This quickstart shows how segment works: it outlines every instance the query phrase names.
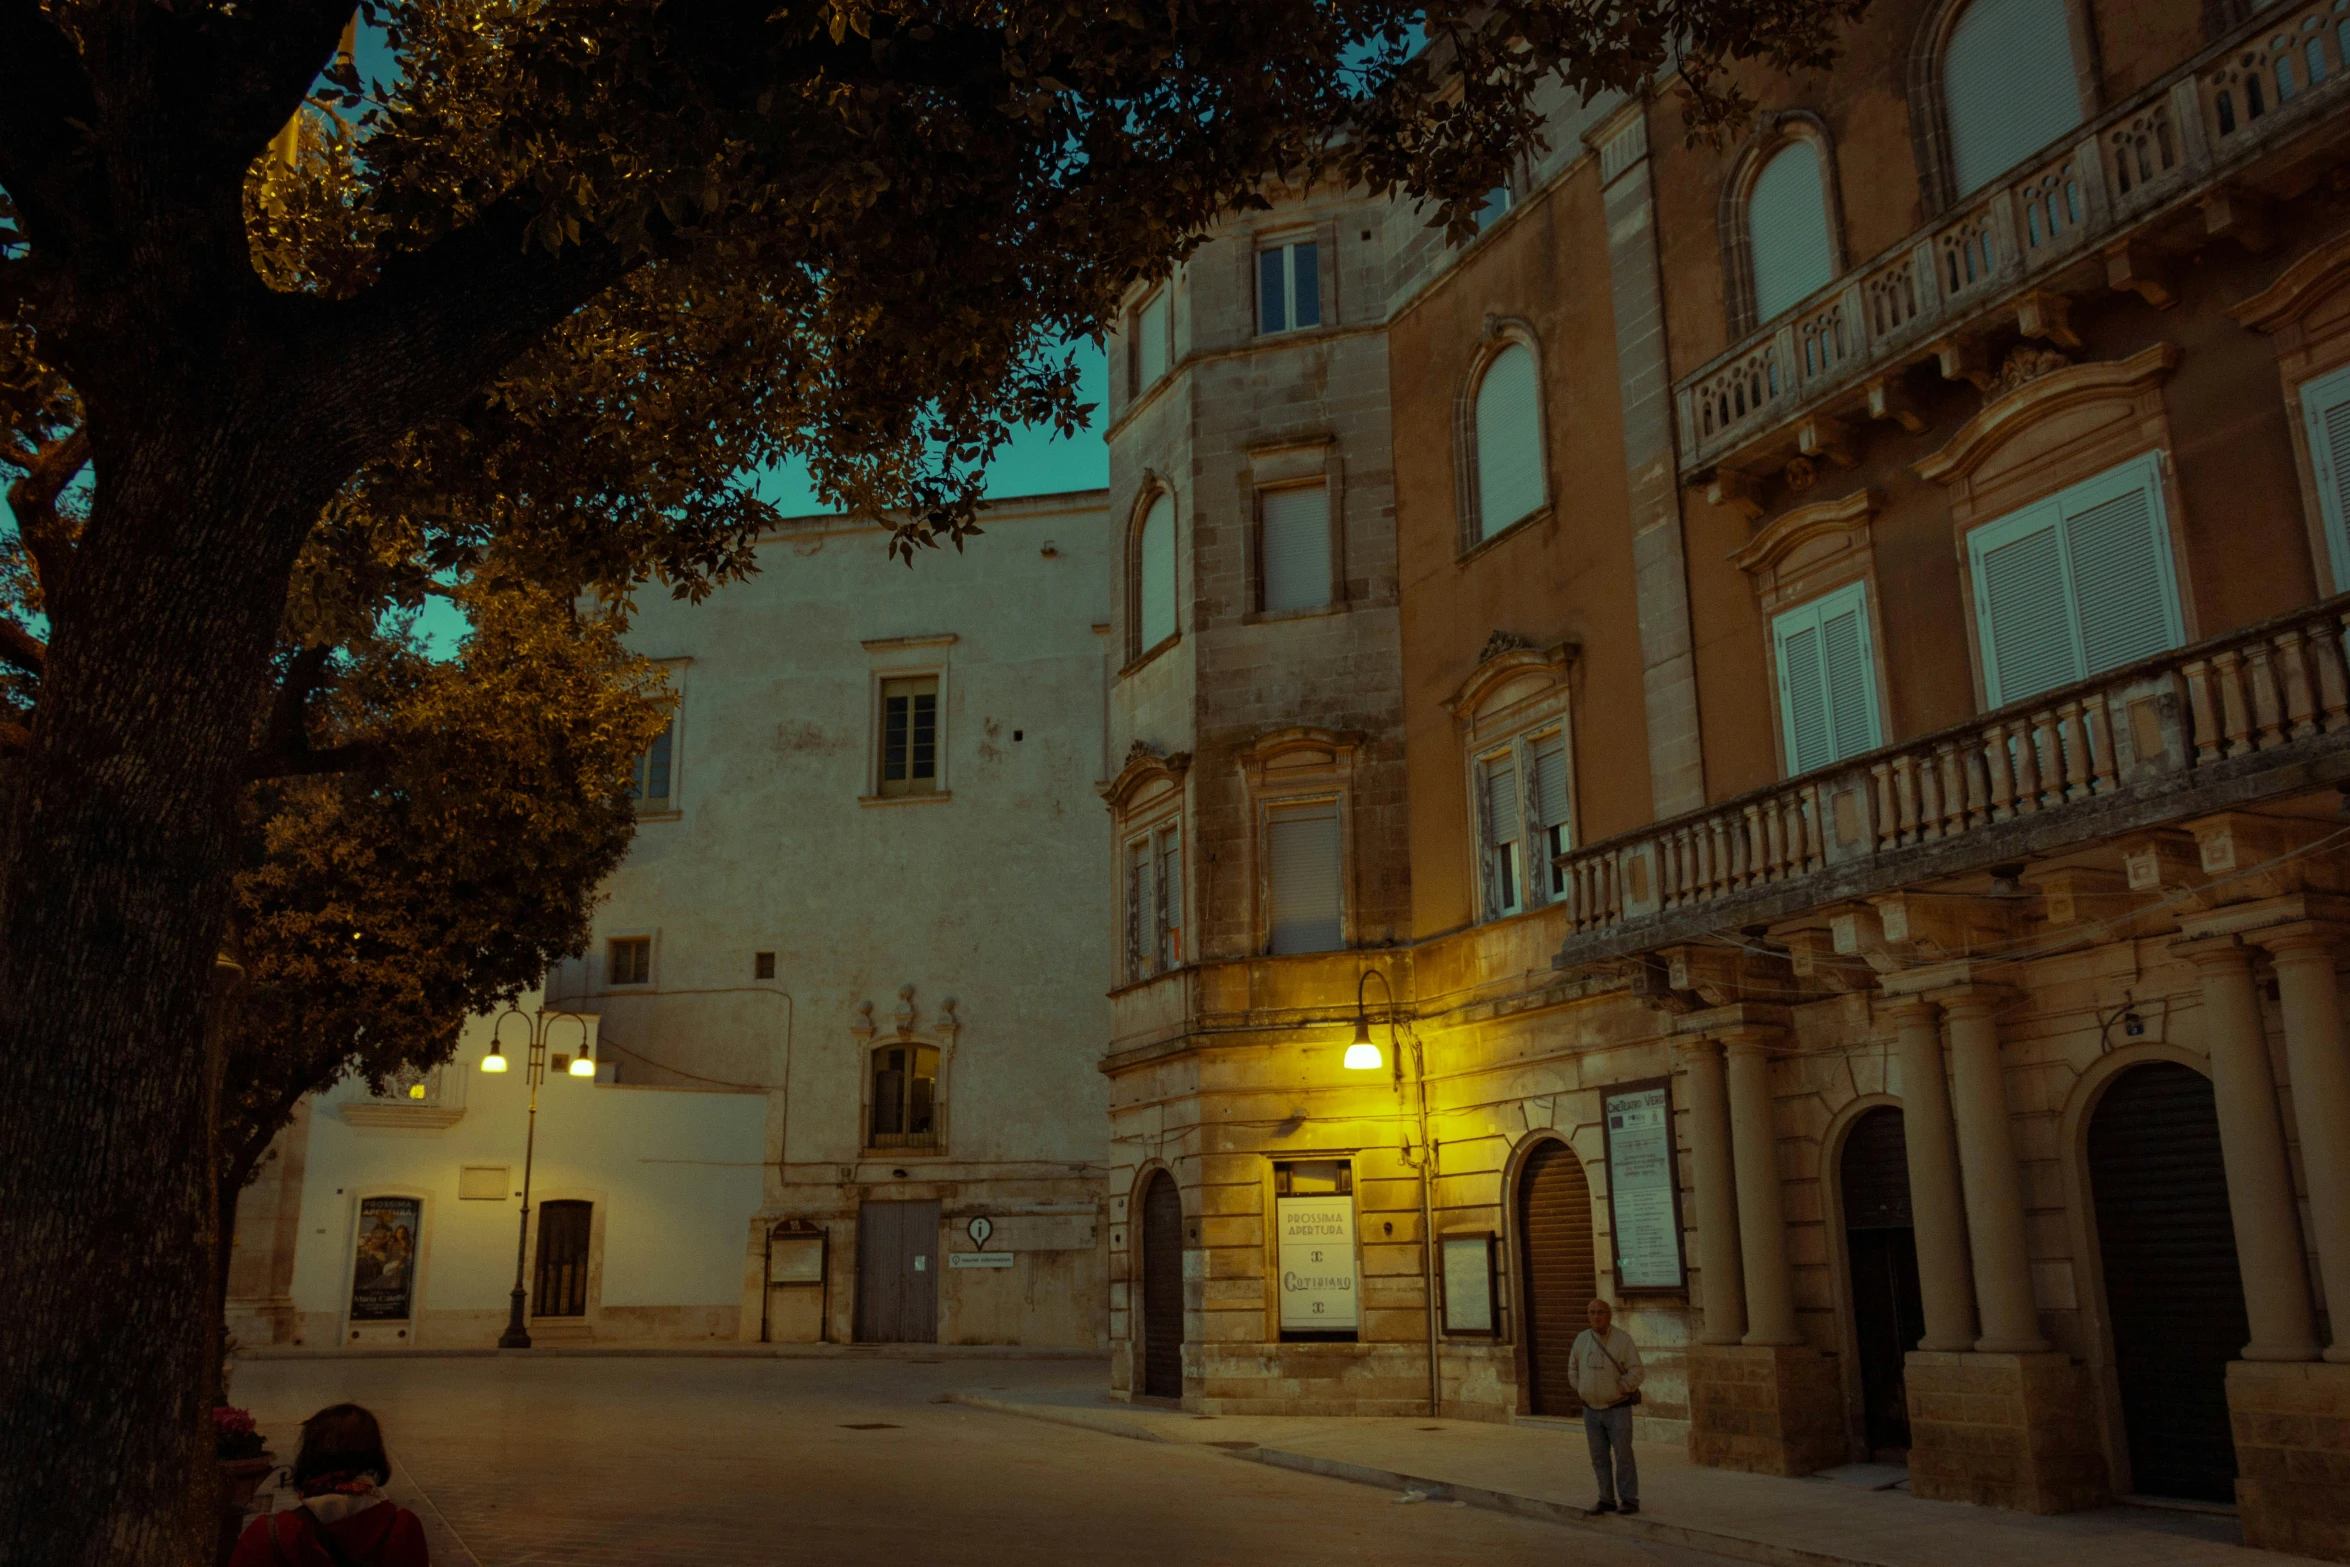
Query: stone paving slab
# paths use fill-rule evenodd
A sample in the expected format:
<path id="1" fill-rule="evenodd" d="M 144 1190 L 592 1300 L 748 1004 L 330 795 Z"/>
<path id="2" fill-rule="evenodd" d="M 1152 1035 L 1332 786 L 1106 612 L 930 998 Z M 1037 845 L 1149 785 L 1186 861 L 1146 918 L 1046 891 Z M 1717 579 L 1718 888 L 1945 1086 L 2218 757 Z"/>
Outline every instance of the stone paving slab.
<path id="1" fill-rule="evenodd" d="M 2280 1567 L 2308 1559 L 2243 1548 L 2233 1518 L 2123 1506 L 2048 1518 L 1915 1498 L 1905 1492 L 1822 1478 L 1784 1479 L 1694 1466 L 1676 1445 L 1640 1444 L 1643 1513 L 1632 1519 L 1591 1514 L 1588 1456 L 1579 1431 L 1461 1421 L 1396 1418 L 1205 1416 L 1065 1388 L 1037 1393 L 981 1390 L 948 1395 L 975 1407 L 1145 1440 L 1218 1447 L 1240 1458 L 1577 1525 L 1598 1532 L 1786 1567 Z"/>

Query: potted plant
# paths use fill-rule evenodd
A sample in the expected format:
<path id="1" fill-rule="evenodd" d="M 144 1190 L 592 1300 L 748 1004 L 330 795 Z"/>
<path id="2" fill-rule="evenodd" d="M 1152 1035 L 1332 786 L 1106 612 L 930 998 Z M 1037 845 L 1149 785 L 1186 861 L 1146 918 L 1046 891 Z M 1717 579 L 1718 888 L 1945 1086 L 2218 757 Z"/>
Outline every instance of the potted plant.
<path id="1" fill-rule="evenodd" d="M 221 1404 L 211 1411 L 217 1458 L 223 1474 L 228 1500 L 240 1511 L 250 1503 L 263 1478 L 275 1467 L 273 1457 L 249 1410 Z"/>

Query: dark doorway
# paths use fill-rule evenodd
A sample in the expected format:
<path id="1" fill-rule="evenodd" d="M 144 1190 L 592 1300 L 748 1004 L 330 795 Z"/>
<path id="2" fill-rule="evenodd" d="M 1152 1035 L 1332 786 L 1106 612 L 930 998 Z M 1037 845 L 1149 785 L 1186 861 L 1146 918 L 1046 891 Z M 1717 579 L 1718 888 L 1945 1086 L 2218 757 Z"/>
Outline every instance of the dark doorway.
<path id="1" fill-rule="evenodd" d="M 1516 1217 L 1522 1261 L 1528 1400 L 1533 1415 L 1577 1416 L 1583 1408 L 1572 1387 L 1569 1359 L 1574 1341 L 1584 1327 L 1587 1304 L 1598 1294 L 1591 1197 L 1586 1177 L 1574 1151 L 1565 1143 L 1551 1139 L 1532 1153 L 1519 1179 Z"/>
<path id="2" fill-rule="evenodd" d="M 585 1316 L 593 1204 L 583 1200 L 562 1200 L 540 1203 L 533 1314 L 542 1317 Z"/>
<path id="3" fill-rule="evenodd" d="M 1161 1170 L 1148 1183 L 1143 1205 L 1143 1385 L 1141 1391 L 1149 1397 L 1179 1398 L 1182 1393 L 1182 1348 L 1184 1317 L 1182 1268 L 1183 1250 L 1183 1216 L 1178 1188 L 1170 1175 Z"/>
<path id="4" fill-rule="evenodd" d="M 2091 1118 L 2086 1142 L 2114 1355 L 2135 1493 L 2232 1503 L 2237 1471 L 2225 1391 L 2226 1368 L 2250 1337 L 2230 1214 L 2212 1087 L 2200 1072 L 2166 1061 L 2126 1070 L 2110 1085 Z"/>
<path id="5" fill-rule="evenodd" d="M 939 1253 L 940 1202 L 869 1201 L 861 1204 L 858 1223 L 857 1341 L 869 1343 L 927 1343 L 936 1341 L 936 1267 Z"/>
<path id="6" fill-rule="evenodd" d="M 1858 1368 L 1861 1385 L 1863 1440 L 1873 1458 L 1882 1462 L 1905 1462 L 1911 1438 L 1906 1402 L 1905 1356 L 1922 1339 L 1924 1328 L 1906 1156 L 1903 1112 L 1887 1105 L 1864 1113 L 1850 1130 L 1841 1155 L 1839 1173 L 1844 1212 Z"/>

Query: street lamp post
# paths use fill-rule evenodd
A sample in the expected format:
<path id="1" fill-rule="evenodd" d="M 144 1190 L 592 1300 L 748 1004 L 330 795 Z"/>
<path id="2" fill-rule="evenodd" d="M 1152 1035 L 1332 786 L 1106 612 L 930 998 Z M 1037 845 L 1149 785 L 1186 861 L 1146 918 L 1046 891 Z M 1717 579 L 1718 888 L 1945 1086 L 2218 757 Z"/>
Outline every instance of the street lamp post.
<path id="1" fill-rule="evenodd" d="M 495 1022 L 490 1049 L 481 1062 L 482 1071 L 501 1074 L 510 1068 L 502 1049 L 503 1025 L 510 1020 L 522 1020 L 528 1036 L 525 1069 L 529 1097 L 524 1171 L 515 1274 L 508 1327 L 497 1343 L 501 1349 L 527 1349 L 533 1346 L 525 1316 L 525 1275 L 538 1089 L 545 1076 L 548 1038 L 555 1023 L 568 1020 L 581 1029 L 581 1048 L 568 1064 L 570 1076 L 593 1077 L 596 1069 L 592 1056 L 597 1019 L 594 1015 L 540 1009 L 537 1013 L 526 1015 L 511 1005 Z"/>
<path id="2" fill-rule="evenodd" d="M 1432 1188 L 1438 1159 L 1431 1135 L 1424 1055 L 1416 1033 L 1409 1041 L 1414 1067 L 1418 1156 L 1407 1147 L 1403 1154 L 1407 1165 L 1415 1165 L 1421 1177 L 1423 1267 L 1430 1416 L 1440 1418 L 1442 1410 L 1432 1204 Z M 1397 1028 L 1395 999 L 1390 981 L 1382 970 L 1366 969 L 1358 980 L 1357 1014 L 1353 1036 L 1342 1063 L 1348 1070 L 1375 1071 L 1383 1064 L 1378 1046 L 1373 1042 L 1365 1002 L 1367 981 L 1379 977 L 1388 999 L 1387 1016 L 1394 1085 L 1400 1099 L 1403 1092 L 1403 1041 Z"/>

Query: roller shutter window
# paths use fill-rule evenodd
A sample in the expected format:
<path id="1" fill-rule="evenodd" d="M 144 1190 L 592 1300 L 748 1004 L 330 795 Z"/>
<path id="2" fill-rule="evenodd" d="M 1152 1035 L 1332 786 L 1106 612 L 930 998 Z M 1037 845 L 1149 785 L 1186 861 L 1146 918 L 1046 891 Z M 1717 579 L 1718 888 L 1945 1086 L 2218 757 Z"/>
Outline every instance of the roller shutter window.
<path id="1" fill-rule="evenodd" d="M 1865 582 L 1857 582 L 1773 618 L 1773 638 L 1786 759 L 1790 775 L 1805 773 L 1878 747 L 1883 741 Z"/>
<path id="2" fill-rule="evenodd" d="M 1318 259 L 1318 243 L 1303 241 L 1269 247 L 1258 252 L 1259 286 L 1259 332 L 1264 335 L 1320 325 Z"/>
<path id="3" fill-rule="evenodd" d="M 1266 851 L 1271 952 L 1277 955 L 1338 950 L 1343 944 L 1343 859 L 1338 810 L 1335 800 L 1273 809 L 1267 814 Z"/>
<path id="4" fill-rule="evenodd" d="M 1475 434 L 1479 539 L 1490 537 L 1537 510 L 1544 502 L 1540 412 L 1535 358 L 1522 344 L 1511 344 L 1493 358 L 1480 382 L 1475 401 Z"/>
<path id="5" fill-rule="evenodd" d="M 1478 770 L 1480 833 L 1484 860 L 1483 875 L 1488 919 L 1518 913 L 1524 906 L 1519 844 L 1524 821 L 1519 792 L 1516 752 L 1514 746 L 1481 760 Z"/>
<path id="6" fill-rule="evenodd" d="M 1957 194 L 1962 198 L 1987 185 L 2081 124 L 2083 117 L 2065 0 L 1972 0 L 1951 31 L 1943 62 L 1944 98 L 1949 130 L 1951 167 Z"/>
<path id="7" fill-rule="evenodd" d="M 1138 593 L 1139 643 L 1137 654 L 1148 652 L 1177 633 L 1175 507 L 1170 495 L 1160 494 L 1150 508 L 1138 537 Z"/>
<path id="8" fill-rule="evenodd" d="M 1167 371 L 1169 364 L 1169 290 L 1162 288 L 1135 313 L 1134 360 L 1135 378 L 1132 390 L 1137 395 L 1154 385 Z"/>
<path id="9" fill-rule="evenodd" d="M 2301 384 L 2300 394 L 2334 590 L 2350 592 L 2350 366 Z"/>
<path id="10" fill-rule="evenodd" d="M 1562 730 L 1535 737 L 1528 750 L 1533 783 L 1529 795 L 1543 869 L 1540 879 L 1552 899 L 1562 895 L 1566 889 L 1565 873 L 1551 862 L 1571 846 L 1566 744 Z"/>
<path id="11" fill-rule="evenodd" d="M 1261 590 L 1263 612 L 1271 613 L 1327 606 L 1331 598 L 1331 544 L 1327 488 L 1322 484 L 1261 492 L 1260 502 Z"/>
<path id="12" fill-rule="evenodd" d="M 2184 633 L 2160 481 L 2160 453 L 2148 453 L 1970 534 L 1968 542 L 1989 705 L 1999 707 L 2181 645 Z"/>
<path id="13" fill-rule="evenodd" d="M 1834 273 L 1823 172 L 1818 149 L 1810 140 L 1797 139 L 1772 156 L 1755 181 L 1748 198 L 1748 231 L 1753 272 L 1756 321 L 1770 321 L 1833 281 Z"/>

